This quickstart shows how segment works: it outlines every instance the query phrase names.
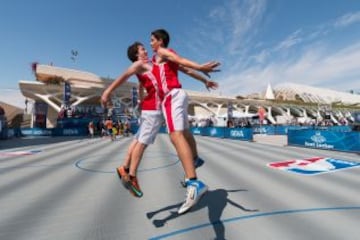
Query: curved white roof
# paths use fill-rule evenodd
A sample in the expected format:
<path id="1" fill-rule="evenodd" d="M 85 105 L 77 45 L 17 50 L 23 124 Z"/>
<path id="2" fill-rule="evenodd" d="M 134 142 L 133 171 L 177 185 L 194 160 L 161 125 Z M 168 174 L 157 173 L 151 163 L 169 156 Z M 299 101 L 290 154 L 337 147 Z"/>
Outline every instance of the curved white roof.
<path id="1" fill-rule="evenodd" d="M 89 72 L 59 67 L 48 65 L 44 65 L 38 64 L 36 67 L 36 78 L 40 81 L 45 82 L 54 78 L 55 77 L 61 77 L 65 81 L 69 81 L 73 86 L 87 88 L 95 87 L 102 88 L 104 87 L 104 81 L 100 77 L 95 74 Z"/>
<path id="2" fill-rule="evenodd" d="M 353 105 L 360 104 L 360 95 L 328 89 L 323 88 L 319 88 L 306 85 L 291 83 L 283 83 L 274 87 L 274 90 L 276 98 L 281 98 L 285 100 L 295 100 L 298 98 L 302 99 L 304 102 L 319 103 L 327 104 L 336 103 L 341 103 L 345 105 Z"/>

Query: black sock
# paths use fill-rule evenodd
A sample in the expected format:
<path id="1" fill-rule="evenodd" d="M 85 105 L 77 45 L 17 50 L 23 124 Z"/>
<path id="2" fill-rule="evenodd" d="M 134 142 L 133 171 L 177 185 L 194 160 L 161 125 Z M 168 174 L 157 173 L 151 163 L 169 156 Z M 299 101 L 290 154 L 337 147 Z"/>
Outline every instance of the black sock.
<path id="1" fill-rule="evenodd" d="M 197 177 L 192 177 L 194 178 L 189 178 L 189 180 L 193 181 L 197 180 Z"/>

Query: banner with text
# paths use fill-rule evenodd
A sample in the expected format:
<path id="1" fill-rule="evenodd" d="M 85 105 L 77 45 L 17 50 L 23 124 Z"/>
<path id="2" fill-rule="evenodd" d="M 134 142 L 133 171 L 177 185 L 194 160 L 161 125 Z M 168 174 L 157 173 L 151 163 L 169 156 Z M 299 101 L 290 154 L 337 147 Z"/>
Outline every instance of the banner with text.
<path id="1" fill-rule="evenodd" d="M 288 145 L 298 145 L 313 148 L 331 150 L 347 151 L 356 152 L 360 152 L 360 132 L 342 132 L 338 131 L 318 130 L 312 130 L 309 129 L 305 130 L 288 130 Z"/>

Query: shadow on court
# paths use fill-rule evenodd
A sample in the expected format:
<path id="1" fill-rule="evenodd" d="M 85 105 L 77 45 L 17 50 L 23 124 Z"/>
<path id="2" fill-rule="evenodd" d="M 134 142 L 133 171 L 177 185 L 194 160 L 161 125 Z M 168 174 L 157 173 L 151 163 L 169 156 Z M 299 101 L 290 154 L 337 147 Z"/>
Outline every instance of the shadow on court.
<path id="1" fill-rule="evenodd" d="M 197 211 L 204 208 L 208 208 L 209 220 L 214 230 L 216 236 L 215 239 L 220 240 L 225 240 L 225 227 L 223 223 L 220 219 L 223 212 L 225 208 L 228 203 L 237 208 L 243 211 L 250 212 L 257 212 L 257 209 L 248 209 L 233 201 L 228 197 L 229 193 L 244 191 L 248 190 L 235 190 L 215 189 L 217 190 L 208 191 L 203 197 L 197 204 L 194 208 L 192 208 L 189 212 Z M 165 207 L 158 210 L 146 213 L 147 219 L 151 219 L 157 214 L 162 212 L 169 211 L 169 215 L 162 219 L 154 219 L 152 222 L 154 226 L 158 228 L 164 226 L 167 222 L 180 216 L 182 216 L 176 212 L 181 205 L 183 202 Z"/>

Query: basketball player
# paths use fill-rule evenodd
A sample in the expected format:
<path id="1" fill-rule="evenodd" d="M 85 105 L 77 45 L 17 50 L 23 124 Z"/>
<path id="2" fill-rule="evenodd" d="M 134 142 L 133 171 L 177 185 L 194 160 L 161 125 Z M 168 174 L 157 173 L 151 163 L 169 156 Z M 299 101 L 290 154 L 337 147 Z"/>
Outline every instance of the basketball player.
<path id="1" fill-rule="evenodd" d="M 203 64 L 202 65 L 177 55 L 175 51 L 167 48 L 170 40 L 170 37 L 167 31 L 163 29 L 159 29 L 151 32 L 151 46 L 154 52 L 152 60 L 154 72 L 158 81 L 158 86 L 165 95 L 162 104 L 162 109 L 171 140 L 175 148 L 180 159 L 185 172 L 187 192 L 184 204 L 179 208 L 178 213 L 181 214 L 187 211 L 198 202 L 201 197 L 205 194 L 208 188 L 203 182 L 197 179 L 196 171 L 193 162 L 193 154 L 190 146 L 196 146 L 195 142 L 192 143 L 189 127 L 187 111 L 188 103 L 188 97 L 184 90 L 181 88 L 181 84 L 178 78 L 178 71 L 180 67 L 185 67 L 194 69 L 206 73 L 220 71 L 216 69 L 221 63 L 213 61 Z"/>

